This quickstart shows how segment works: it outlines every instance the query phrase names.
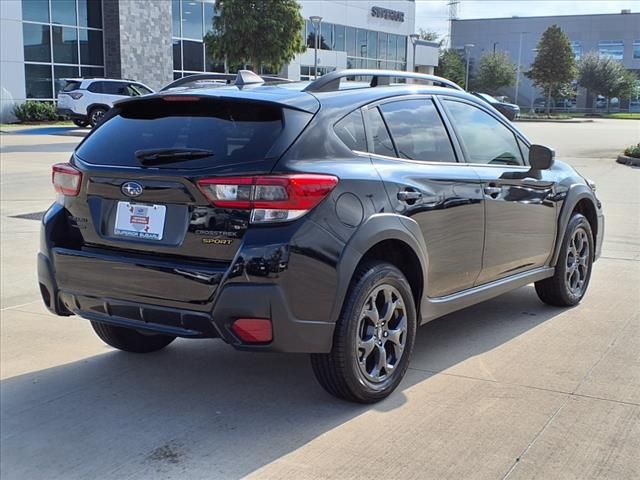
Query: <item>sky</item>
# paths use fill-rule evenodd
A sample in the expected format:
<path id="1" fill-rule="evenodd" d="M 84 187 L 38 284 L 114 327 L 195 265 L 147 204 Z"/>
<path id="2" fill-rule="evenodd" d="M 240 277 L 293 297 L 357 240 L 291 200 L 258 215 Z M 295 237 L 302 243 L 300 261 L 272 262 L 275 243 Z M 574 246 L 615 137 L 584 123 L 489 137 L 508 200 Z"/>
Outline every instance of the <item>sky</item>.
<path id="1" fill-rule="evenodd" d="M 618 13 L 623 9 L 630 9 L 635 13 L 640 12 L 640 0 L 462 0 L 458 6 L 458 18 L 464 19 L 473 18 L 486 18 L 520 16 L 541 16 L 579 14 Z M 448 0 L 416 0 L 416 29 L 421 28 L 425 30 L 438 32 L 442 36 L 446 36 L 448 29 L 448 17 L 449 11 Z"/>

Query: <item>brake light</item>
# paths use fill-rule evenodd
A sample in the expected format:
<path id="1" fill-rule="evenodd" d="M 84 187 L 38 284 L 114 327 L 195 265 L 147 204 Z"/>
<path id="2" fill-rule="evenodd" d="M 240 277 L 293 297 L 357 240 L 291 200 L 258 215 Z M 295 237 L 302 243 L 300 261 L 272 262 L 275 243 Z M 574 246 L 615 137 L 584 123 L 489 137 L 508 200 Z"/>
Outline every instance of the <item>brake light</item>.
<path id="1" fill-rule="evenodd" d="M 71 196 L 77 196 L 80 190 L 82 177 L 82 173 L 69 164 L 68 163 L 52 165 L 52 181 L 55 191 L 64 195 Z"/>
<path id="2" fill-rule="evenodd" d="M 67 94 L 75 100 L 79 100 L 78 99 L 82 98 L 83 94 L 84 93 L 78 92 L 72 92 L 74 93 L 69 93 Z"/>
<path id="3" fill-rule="evenodd" d="M 217 207 L 239 209 L 251 209 L 251 223 L 263 223 L 287 221 L 296 219 L 304 215 L 318 204 L 331 192 L 338 182 L 338 178 L 331 175 L 309 174 L 294 174 L 278 176 L 231 177 L 203 179 L 197 182 L 199 188 L 211 203 Z"/>

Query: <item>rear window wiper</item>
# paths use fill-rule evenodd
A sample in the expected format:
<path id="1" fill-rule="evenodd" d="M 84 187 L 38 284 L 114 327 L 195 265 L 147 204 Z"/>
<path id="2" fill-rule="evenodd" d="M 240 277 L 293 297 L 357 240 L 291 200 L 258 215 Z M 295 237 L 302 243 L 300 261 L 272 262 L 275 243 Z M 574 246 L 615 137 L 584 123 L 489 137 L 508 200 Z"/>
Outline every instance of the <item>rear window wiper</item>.
<path id="1" fill-rule="evenodd" d="M 135 156 L 142 165 L 157 165 L 195 159 L 210 157 L 214 155 L 213 151 L 204 149 L 188 148 L 163 148 L 161 149 L 152 149 L 138 150 L 135 152 Z"/>

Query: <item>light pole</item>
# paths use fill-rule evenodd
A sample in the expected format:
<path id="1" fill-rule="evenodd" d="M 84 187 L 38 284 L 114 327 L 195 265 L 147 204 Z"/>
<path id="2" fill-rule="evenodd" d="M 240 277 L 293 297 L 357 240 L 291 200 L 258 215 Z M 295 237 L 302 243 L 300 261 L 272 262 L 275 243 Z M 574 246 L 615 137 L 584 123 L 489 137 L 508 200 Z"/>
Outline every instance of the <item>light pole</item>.
<path id="1" fill-rule="evenodd" d="M 466 59 L 465 85 L 465 90 L 469 90 L 469 79 L 470 59 L 470 49 L 476 46 L 473 44 L 465 44 L 464 47 Z"/>
<path id="2" fill-rule="evenodd" d="M 321 16 L 310 16 L 309 18 L 314 26 L 314 80 L 317 79 L 318 59 L 319 38 L 319 34 L 322 18 Z"/>
<path id="3" fill-rule="evenodd" d="M 419 38 L 419 34 L 413 33 L 415 34 L 410 34 L 409 37 L 413 47 L 412 64 L 413 71 L 415 72 L 417 71 L 416 66 L 416 45 L 417 41 Z"/>
<path id="4" fill-rule="evenodd" d="M 532 90 L 531 97 L 531 106 L 530 113 L 532 116 L 535 112 L 534 108 L 535 86 L 534 87 Z M 536 56 L 539 50 L 538 48 L 535 48 L 531 50 Z"/>
<path id="5" fill-rule="evenodd" d="M 521 67 L 522 53 L 522 49 L 523 35 L 530 32 L 520 32 L 519 43 L 518 57 L 517 66 L 516 78 L 515 93 L 515 97 L 514 102 L 517 106 L 518 102 L 519 90 L 520 79 Z"/>

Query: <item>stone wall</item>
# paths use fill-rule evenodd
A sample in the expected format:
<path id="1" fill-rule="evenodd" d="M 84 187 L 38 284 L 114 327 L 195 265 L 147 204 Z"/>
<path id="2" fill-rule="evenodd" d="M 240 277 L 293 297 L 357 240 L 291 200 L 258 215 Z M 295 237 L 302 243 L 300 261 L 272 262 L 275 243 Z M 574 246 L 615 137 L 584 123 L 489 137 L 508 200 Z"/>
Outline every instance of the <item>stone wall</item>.
<path id="1" fill-rule="evenodd" d="M 160 88 L 173 80 L 172 39 L 172 19 L 171 2 L 166 0 L 103 0 L 103 10 L 105 37 L 105 64 L 108 77 L 135 79 L 155 89 Z"/>

